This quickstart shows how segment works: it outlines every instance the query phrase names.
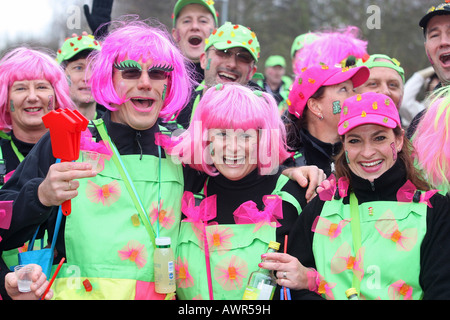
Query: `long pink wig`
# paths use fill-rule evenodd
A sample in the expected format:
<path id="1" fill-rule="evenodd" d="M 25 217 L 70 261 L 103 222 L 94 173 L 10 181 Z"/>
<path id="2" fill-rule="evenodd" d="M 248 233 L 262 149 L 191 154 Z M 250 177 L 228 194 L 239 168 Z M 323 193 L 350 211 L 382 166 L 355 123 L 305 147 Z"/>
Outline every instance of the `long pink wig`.
<path id="1" fill-rule="evenodd" d="M 426 178 L 433 187 L 440 188 L 447 192 L 450 192 L 450 95 L 450 89 L 444 88 L 435 93 L 435 97 L 431 99 L 429 107 L 421 120 L 413 137 L 413 144 L 415 151 L 414 155 L 419 167 L 423 172 Z"/>
<path id="2" fill-rule="evenodd" d="M 359 28 L 352 26 L 348 26 L 345 28 L 334 31 L 322 32 L 316 32 L 318 38 L 314 41 L 306 44 L 301 50 L 297 51 L 295 58 L 294 73 L 299 74 L 302 69 L 305 68 L 322 63 L 332 66 L 339 64 L 350 56 L 360 59 L 364 57 L 367 53 L 367 48 L 368 42 L 359 38 L 360 32 Z"/>
<path id="3" fill-rule="evenodd" d="M 208 138 L 208 129 L 255 130 L 259 133 L 257 164 L 260 174 L 272 174 L 276 173 L 278 166 L 291 155 L 286 149 L 286 134 L 285 127 L 280 117 L 277 105 L 273 97 L 269 94 L 258 91 L 254 93 L 250 88 L 237 84 L 220 84 L 207 90 L 198 104 L 189 128 L 181 136 L 181 142 L 177 145 L 173 154 L 179 157 L 181 162 L 189 165 L 195 169 L 206 173 L 212 176 L 218 175 L 210 156 L 210 150 Z"/>
<path id="4" fill-rule="evenodd" d="M 57 64 L 56 59 L 45 52 L 24 47 L 20 47 L 7 52 L 0 61 L 0 129 L 7 131 L 12 129 L 11 117 L 9 111 L 10 106 L 9 95 L 9 90 L 15 81 L 34 80 L 39 80 L 44 79 L 50 82 L 55 93 L 55 109 L 62 108 L 72 108 L 76 107 L 70 97 L 68 84 L 63 69 Z"/>
<path id="5" fill-rule="evenodd" d="M 127 100 L 123 97 L 119 97 L 113 85 L 113 64 L 129 59 L 137 61 L 141 59 L 144 64 L 149 58 L 155 63 L 169 64 L 174 67 L 169 77 L 169 83 L 163 107 L 160 113 L 161 118 L 168 119 L 173 115 L 178 113 L 186 104 L 189 100 L 192 84 L 190 73 L 187 66 L 187 60 L 176 46 L 168 33 L 161 24 L 151 26 L 143 21 L 124 21 L 116 21 L 114 28 L 102 42 L 101 50 L 92 53 L 92 75 L 90 81 L 92 93 L 96 102 L 113 111 L 118 110 L 111 105 L 121 105 Z"/>

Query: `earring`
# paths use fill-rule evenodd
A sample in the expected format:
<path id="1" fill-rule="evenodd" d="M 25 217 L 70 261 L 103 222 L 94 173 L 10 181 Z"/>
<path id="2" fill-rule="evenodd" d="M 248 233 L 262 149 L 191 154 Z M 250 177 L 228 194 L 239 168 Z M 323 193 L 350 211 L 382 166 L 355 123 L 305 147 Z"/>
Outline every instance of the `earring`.
<path id="1" fill-rule="evenodd" d="M 213 143 L 209 144 L 210 150 L 210 155 L 213 156 L 214 156 L 215 153 L 214 148 L 212 144 Z"/>
<path id="2" fill-rule="evenodd" d="M 324 118 L 323 114 L 320 113 L 318 117 L 320 119 L 318 120 L 323 120 Z"/>

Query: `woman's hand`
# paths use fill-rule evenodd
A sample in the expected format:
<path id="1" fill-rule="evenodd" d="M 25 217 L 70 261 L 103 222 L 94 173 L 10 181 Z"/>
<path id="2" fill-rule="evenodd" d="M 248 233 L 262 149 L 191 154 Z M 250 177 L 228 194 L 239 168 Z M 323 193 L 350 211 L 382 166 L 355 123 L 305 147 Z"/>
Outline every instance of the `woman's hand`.
<path id="1" fill-rule="evenodd" d="M 294 290 L 308 289 L 308 280 L 307 273 L 309 269 L 305 267 L 300 263 L 298 259 L 288 254 L 282 253 L 267 253 L 261 257 L 266 260 L 258 265 L 262 268 L 276 271 L 277 284 Z"/>
<path id="2" fill-rule="evenodd" d="M 285 169 L 282 173 L 291 179 L 296 181 L 302 187 L 307 189 L 305 196 L 307 202 L 313 199 L 316 195 L 316 189 L 326 178 L 324 171 L 316 166 L 304 166 L 300 167 L 292 167 Z"/>

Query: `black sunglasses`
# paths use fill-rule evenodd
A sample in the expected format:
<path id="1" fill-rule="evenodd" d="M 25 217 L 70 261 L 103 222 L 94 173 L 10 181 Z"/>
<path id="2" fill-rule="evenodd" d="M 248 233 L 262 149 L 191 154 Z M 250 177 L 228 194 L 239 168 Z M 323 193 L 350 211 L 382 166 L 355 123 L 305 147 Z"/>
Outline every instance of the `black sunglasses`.
<path id="1" fill-rule="evenodd" d="M 247 50 L 243 51 L 241 51 L 233 52 L 228 49 L 220 50 L 215 48 L 211 48 L 212 51 L 213 49 L 216 53 L 216 55 L 223 59 L 228 59 L 232 56 L 236 56 L 237 61 L 248 64 L 254 61 L 253 57 Z"/>

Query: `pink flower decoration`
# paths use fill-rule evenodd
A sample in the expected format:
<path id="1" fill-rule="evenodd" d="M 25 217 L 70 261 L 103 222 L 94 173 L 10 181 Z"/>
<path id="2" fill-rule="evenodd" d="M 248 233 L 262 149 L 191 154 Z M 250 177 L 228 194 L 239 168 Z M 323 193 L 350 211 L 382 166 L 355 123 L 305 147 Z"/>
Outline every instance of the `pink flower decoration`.
<path id="1" fill-rule="evenodd" d="M 96 184 L 90 180 L 88 180 L 86 191 L 86 195 L 91 202 L 97 203 L 101 202 L 104 206 L 109 206 L 116 202 L 121 196 L 121 191 L 119 183 L 115 180 L 108 184 L 101 186 Z"/>
<path id="2" fill-rule="evenodd" d="M 188 263 L 184 257 L 182 262 L 181 257 L 178 257 L 175 266 L 177 283 L 177 287 L 180 288 L 188 288 L 193 286 L 194 285 L 194 281 L 193 277 L 189 274 L 189 268 Z"/>
<path id="3" fill-rule="evenodd" d="M 157 218 L 159 217 L 159 225 L 166 229 L 170 229 L 175 221 L 175 217 L 173 208 L 169 207 L 164 208 L 164 200 L 161 200 L 161 206 L 160 211 L 158 217 L 158 206 L 156 202 L 152 203 L 152 210 L 151 208 L 150 213 L 151 223 L 153 224 L 155 223 Z"/>
<path id="4" fill-rule="evenodd" d="M 413 288 L 404 281 L 403 280 L 399 280 L 389 286 L 388 291 L 389 298 L 393 300 L 412 300 L 412 296 Z"/>
<path id="5" fill-rule="evenodd" d="M 327 219 L 320 216 L 317 216 L 312 226 L 312 231 L 326 236 L 329 237 L 329 238 L 331 242 L 335 239 L 340 235 L 342 230 L 350 221 L 351 220 L 343 220 L 341 221 L 337 224 L 333 223 Z"/>
<path id="6" fill-rule="evenodd" d="M 142 268 L 147 262 L 147 258 L 148 254 L 146 249 L 144 245 L 135 240 L 130 240 L 127 245 L 123 247 L 123 249 L 118 251 L 119 257 L 123 260 L 127 260 L 127 259 L 133 262 L 135 262 L 138 267 L 138 268 Z"/>
<path id="7" fill-rule="evenodd" d="M 243 281 L 247 276 L 248 272 L 247 263 L 242 259 L 234 255 L 224 259 L 216 265 L 214 272 L 215 276 L 215 280 L 221 285 L 223 289 L 227 291 L 240 289 L 243 285 Z"/>
<path id="8" fill-rule="evenodd" d="M 221 227 L 217 225 L 215 226 L 211 226 L 208 228 L 212 232 L 207 231 L 207 235 L 209 251 L 212 252 L 216 250 L 218 251 L 219 255 L 221 255 L 228 251 L 232 248 L 232 244 L 229 240 L 234 236 L 232 229 L 228 227 Z"/>
<path id="9" fill-rule="evenodd" d="M 417 228 L 408 228 L 400 231 L 396 220 L 393 213 L 389 209 L 379 218 L 375 224 L 375 227 L 382 237 L 393 241 L 396 245 L 396 249 L 400 251 L 410 251 L 414 247 L 417 242 Z"/>

